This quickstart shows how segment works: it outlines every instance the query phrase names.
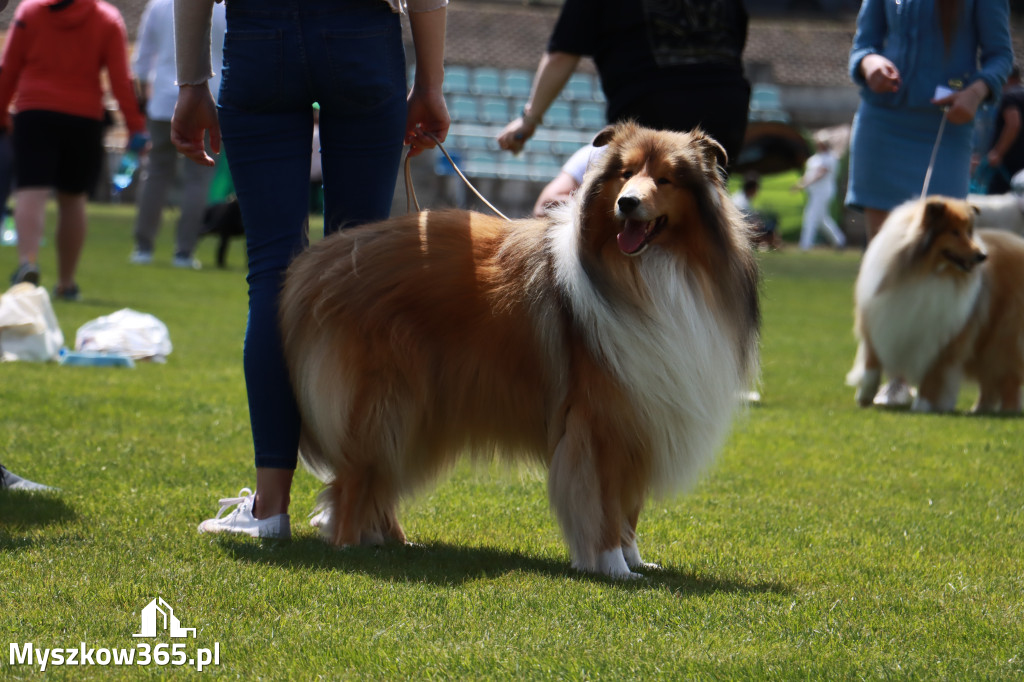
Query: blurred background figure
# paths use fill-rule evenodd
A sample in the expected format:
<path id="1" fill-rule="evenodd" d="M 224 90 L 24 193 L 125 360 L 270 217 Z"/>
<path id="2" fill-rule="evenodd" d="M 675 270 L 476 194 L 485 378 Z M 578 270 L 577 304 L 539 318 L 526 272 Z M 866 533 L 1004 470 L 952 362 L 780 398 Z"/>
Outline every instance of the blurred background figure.
<path id="1" fill-rule="evenodd" d="M 534 206 L 533 213 L 534 217 L 543 217 L 550 208 L 568 200 L 572 195 L 582 184 L 584 175 L 589 166 L 600 157 L 604 150 L 588 144 L 577 150 L 563 165 L 559 172 L 542 190 Z"/>
<path id="2" fill-rule="evenodd" d="M 928 192 L 963 199 L 968 193 L 975 116 L 982 101 L 997 101 L 1013 62 L 1007 0 L 923 0 L 912 2 L 891 2 L 887 0 L 863 0 L 849 59 L 849 75 L 860 88 L 861 101 L 852 128 L 847 205 L 864 210 L 869 242 L 894 207 L 921 194 L 930 165 L 932 170 Z M 936 152 L 934 164 L 930 164 L 934 148 Z"/>
<path id="3" fill-rule="evenodd" d="M 806 202 L 804 210 L 800 241 L 800 249 L 805 250 L 813 248 L 819 227 L 824 227 L 829 238 L 838 249 L 846 246 L 846 238 L 831 215 L 830 211 L 836 188 L 836 173 L 838 161 L 827 138 L 820 134 L 815 136 L 816 152 L 808 159 L 803 176 L 793 187 L 794 191 L 802 190 L 806 192 Z"/>
<path id="4" fill-rule="evenodd" d="M 96 186 L 103 168 L 105 111 L 101 75 L 105 71 L 131 137 L 130 146 L 144 147 L 145 121 L 134 92 L 129 72 L 126 27 L 118 9 L 101 0 L 26 0 L 17 7 L 0 61 L 0 129 L 12 128 L 7 106 L 14 100 L 15 216 L 19 265 L 11 279 L 12 284 L 24 281 L 38 284 L 41 276 L 37 261 L 45 220 L 45 209 L 52 190 L 56 190 L 58 213 L 56 239 L 58 274 L 54 295 L 61 300 L 77 300 L 81 294 L 75 278 L 87 230 L 87 193 Z"/>
<path id="5" fill-rule="evenodd" d="M 762 188 L 759 174 L 755 172 L 747 172 L 744 177 L 742 185 L 731 196 L 733 203 L 744 215 L 750 224 L 755 228 L 754 238 L 754 245 L 763 250 L 782 248 L 783 242 L 778 230 L 778 216 L 771 212 L 767 212 L 756 210 L 753 203 Z"/>
<path id="6" fill-rule="evenodd" d="M 992 172 L 987 187 L 987 194 L 1003 194 L 1011 191 L 1010 179 L 1018 172 L 1024 168 L 1024 87 L 1021 83 L 1019 66 L 1014 65 L 1004 88 L 994 120 L 992 144 L 985 158 L 986 164 Z"/>
<path id="7" fill-rule="evenodd" d="M 201 269 L 201 262 L 193 255 L 204 226 L 203 217 L 216 168 L 185 162 L 170 139 L 171 121 L 177 96 L 175 52 L 173 22 L 173 0 L 150 0 L 142 15 L 132 65 L 138 91 L 145 104 L 151 147 L 141 175 L 134 229 L 135 246 L 130 258 L 131 263 L 145 265 L 152 262 L 155 242 L 162 224 L 164 211 L 172 188 L 180 178 L 181 184 L 178 202 L 180 213 L 177 225 L 172 266 L 189 269 Z M 215 72 L 210 85 L 214 97 L 218 94 L 225 26 L 225 10 L 222 2 L 214 5 L 211 32 L 212 62 Z"/>

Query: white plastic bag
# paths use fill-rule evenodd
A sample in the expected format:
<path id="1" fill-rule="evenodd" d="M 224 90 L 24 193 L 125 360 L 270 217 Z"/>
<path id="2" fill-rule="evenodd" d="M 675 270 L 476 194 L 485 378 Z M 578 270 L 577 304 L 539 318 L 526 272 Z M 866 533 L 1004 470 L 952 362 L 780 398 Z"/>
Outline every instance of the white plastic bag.
<path id="1" fill-rule="evenodd" d="M 166 356 L 171 352 L 172 348 L 168 330 L 165 324 L 152 315 L 125 308 L 108 315 L 87 322 L 76 332 L 75 350 L 84 351 L 121 354 L 137 360 L 148 360 L 156 362 L 166 362 Z"/>
<path id="2" fill-rule="evenodd" d="M 3 361 L 25 361 L 44 362 L 58 359 L 60 350 L 64 343 L 64 338 L 55 315 L 46 289 L 24 281 L 12 287 L 0 296 L 0 349 Z"/>

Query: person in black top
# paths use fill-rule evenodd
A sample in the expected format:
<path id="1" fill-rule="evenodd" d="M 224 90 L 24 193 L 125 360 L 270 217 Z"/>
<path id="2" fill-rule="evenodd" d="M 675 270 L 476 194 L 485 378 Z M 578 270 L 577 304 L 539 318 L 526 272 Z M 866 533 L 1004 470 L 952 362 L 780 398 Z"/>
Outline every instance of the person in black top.
<path id="1" fill-rule="evenodd" d="M 500 147 L 518 153 L 542 121 L 543 115 L 574 71 L 582 55 L 593 57 L 607 101 L 607 121 L 614 122 L 631 119 L 650 128 L 687 131 L 699 126 L 724 146 L 730 159 L 736 159 L 742 146 L 748 115 L 750 87 L 743 71 L 742 57 L 747 35 L 748 16 L 742 0 L 690 0 L 673 4 L 657 0 L 616 1 L 612 0 L 566 0 L 535 76 L 529 100 L 520 117 L 508 124 L 498 137 Z"/>

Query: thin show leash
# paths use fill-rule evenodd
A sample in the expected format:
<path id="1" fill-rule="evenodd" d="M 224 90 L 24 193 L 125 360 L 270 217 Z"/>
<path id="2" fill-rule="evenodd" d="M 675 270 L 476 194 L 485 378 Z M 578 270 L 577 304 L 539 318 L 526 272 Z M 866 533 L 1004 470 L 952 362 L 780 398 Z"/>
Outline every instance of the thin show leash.
<path id="1" fill-rule="evenodd" d="M 947 118 L 946 113 L 949 107 L 943 108 L 943 113 L 936 140 L 935 141 L 926 173 L 920 199 L 922 200 L 926 197 L 930 182 L 934 166 L 946 123 Z"/>
<path id="2" fill-rule="evenodd" d="M 507 221 L 511 220 L 489 202 L 472 184 L 461 171 L 447 151 L 441 141 L 432 133 L 428 131 L 421 131 L 435 142 L 456 172 L 474 194 L 489 208 L 496 214 Z M 411 207 L 415 206 L 417 212 L 421 211 L 415 192 L 411 175 L 410 156 L 407 152 L 404 167 L 404 173 L 406 188 L 407 212 L 411 212 Z"/>

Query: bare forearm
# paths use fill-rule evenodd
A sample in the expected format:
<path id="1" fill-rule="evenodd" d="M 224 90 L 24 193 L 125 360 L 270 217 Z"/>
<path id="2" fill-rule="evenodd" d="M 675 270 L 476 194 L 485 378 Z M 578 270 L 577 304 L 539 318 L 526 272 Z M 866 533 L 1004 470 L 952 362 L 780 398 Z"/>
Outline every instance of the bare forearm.
<path id="1" fill-rule="evenodd" d="M 999 136 L 995 141 L 989 154 L 990 160 L 994 160 L 998 163 L 1001 163 L 1004 156 L 1009 150 L 1021 132 L 1022 124 L 1020 112 L 1014 108 L 1009 108 L 1004 110 L 1003 115 L 1003 128 Z"/>
<path id="2" fill-rule="evenodd" d="M 562 52 L 548 52 L 543 55 L 534 80 L 526 109 L 528 116 L 538 121 L 543 118 L 544 114 L 557 97 L 575 70 L 580 59 L 579 55 Z"/>
<path id="3" fill-rule="evenodd" d="M 446 22 L 446 9 L 442 7 L 431 11 L 409 13 L 410 26 L 413 38 L 416 58 L 415 83 L 416 88 L 428 90 L 440 90 L 443 83 Z"/>

